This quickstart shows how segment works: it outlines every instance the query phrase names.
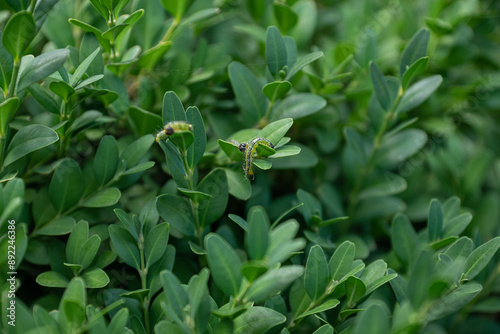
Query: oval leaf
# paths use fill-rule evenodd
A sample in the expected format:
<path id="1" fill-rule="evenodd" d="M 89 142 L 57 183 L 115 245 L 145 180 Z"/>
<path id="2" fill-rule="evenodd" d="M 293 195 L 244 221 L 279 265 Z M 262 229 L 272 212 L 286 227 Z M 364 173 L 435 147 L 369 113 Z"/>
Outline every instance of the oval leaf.
<path id="1" fill-rule="evenodd" d="M 16 133 L 12 139 L 8 148 L 4 163 L 5 167 L 26 155 L 34 151 L 47 146 L 57 141 L 59 138 L 56 132 L 48 127 L 38 124 L 35 124 L 24 127 Z"/>

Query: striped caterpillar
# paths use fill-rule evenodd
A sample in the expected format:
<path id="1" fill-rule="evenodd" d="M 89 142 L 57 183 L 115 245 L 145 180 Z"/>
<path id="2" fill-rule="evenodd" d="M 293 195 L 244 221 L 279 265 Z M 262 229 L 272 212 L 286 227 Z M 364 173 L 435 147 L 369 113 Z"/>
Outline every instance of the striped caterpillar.
<path id="1" fill-rule="evenodd" d="M 256 153 L 257 145 L 264 145 L 274 149 L 274 145 L 267 139 L 262 137 L 258 137 L 247 143 L 242 143 L 238 145 L 239 151 L 244 152 L 244 161 L 243 168 L 246 178 L 249 174 L 252 179 L 254 174 L 252 167 L 253 158 Z"/>
<path id="2" fill-rule="evenodd" d="M 193 129 L 192 125 L 184 121 L 176 121 L 172 122 L 166 123 L 163 129 L 156 135 L 156 142 L 158 143 L 160 139 L 161 140 L 168 138 L 171 135 L 178 131 L 192 131 Z"/>

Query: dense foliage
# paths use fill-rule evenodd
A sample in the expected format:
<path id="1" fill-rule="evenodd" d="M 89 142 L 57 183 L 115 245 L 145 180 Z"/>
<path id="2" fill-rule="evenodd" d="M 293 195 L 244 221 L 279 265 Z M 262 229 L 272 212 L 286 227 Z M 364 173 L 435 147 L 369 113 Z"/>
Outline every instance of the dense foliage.
<path id="1" fill-rule="evenodd" d="M 500 311 L 500 145 L 500 57 L 500 3 L 467 1 L 183 0 L 2 0 L 0 58 L 0 258 L 2 333 L 472 333 L 499 333 L 500 325 L 494 315 Z"/>

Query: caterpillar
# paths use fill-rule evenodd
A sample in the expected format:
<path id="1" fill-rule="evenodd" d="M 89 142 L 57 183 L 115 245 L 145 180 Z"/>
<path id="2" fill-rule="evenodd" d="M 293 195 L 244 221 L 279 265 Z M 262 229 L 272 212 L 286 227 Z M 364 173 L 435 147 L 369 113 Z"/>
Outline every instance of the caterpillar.
<path id="1" fill-rule="evenodd" d="M 249 174 L 253 178 L 254 173 L 252 168 L 252 164 L 253 158 L 256 153 L 257 145 L 264 145 L 274 149 L 274 145 L 267 139 L 262 137 L 258 137 L 247 143 L 243 143 L 238 146 L 238 149 L 244 153 L 244 161 L 243 168 L 246 178 Z"/>
<path id="2" fill-rule="evenodd" d="M 175 122 L 171 122 L 167 123 L 161 131 L 157 133 L 156 138 L 156 142 L 158 143 L 159 141 L 164 139 L 173 134 L 177 131 L 192 131 L 193 129 L 192 125 L 184 121 L 173 121 Z"/>

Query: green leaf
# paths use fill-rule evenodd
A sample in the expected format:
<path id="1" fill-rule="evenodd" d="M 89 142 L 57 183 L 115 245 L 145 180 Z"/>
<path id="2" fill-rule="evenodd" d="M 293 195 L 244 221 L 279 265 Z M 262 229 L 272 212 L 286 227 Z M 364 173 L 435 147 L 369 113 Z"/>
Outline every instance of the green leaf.
<path id="1" fill-rule="evenodd" d="M 14 116 L 18 109 L 19 103 L 19 98 L 15 97 L 13 97 L 3 101 L 0 105 L 0 137 L 4 137 L 8 125 Z"/>
<path id="2" fill-rule="evenodd" d="M 467 212 L 445 221 L 444 228 L 442 232 L 442 239 L 449 237 L 454 236 L 459 236 L 467 227 L 472 220 L 472 214 Z"/>
<path id="3" fill-rule="evenodd" d="M 57 272 L 51 271 L 47 271 L 49 272 L 44 272 L 40 274 L 36 277 L 36 282 L 41 285 L 47 287 L 51 287 L 64 288 L 68 285 L 69 281 L 68 278 Z"/>
<path id="4" fill-rule="evenodd" d="M 428 221 L 428 234 L 430 242 L 437 240 L 440 236 L 442 231 L 443 225 L 443 213 L 442 208 L 440 203 L 437 199 L 433 199 L 430 204 L 429 210 Z"/>
<path id="5" fill-rule="evenodd" d="M 260 206 L 256 206 L 251 208 L 248 214 L 248 230 L 245 236 L 245 243 L 250 259 L 255 260 L 261 260 L 264 256 L 268 248 L 269 240 L 269 233 L 270 223 L 269 218 L 264 208 Z"/>
<path id="6" fill-rule="evenodd" d="M 124 228 L 120 226 L 114 225 L 109 225 L 109 234 L 114 247 L 117 253 L 124 262 L 128 265 L 138 270 L 141 268 L 140 263 L 141 263 L 139 250 L 137 246 L 137 242 L 131 234 Z"/>
<path id="7" fill-rule="evenodd" d="M 151 146 L 154 142 L 154 136 L 149 134 L 142 137 L 131 143 L 121 154 L 120 159 L 124 162 L 127 169 L 129 169 L 137 165 L 148 151 Z"/>
<path id="8" fill-rule="evenodd" d="M 37 328 L 43 328 L 47 334 L 56 334 L 60 333 L 57 321 L 41 306 L 36 303 L 33 307 L 33 317 Z"/>
<path id="9" fill-rule="evenodd" d="M 195 23 L 209 18 L 217 14 L 221 11 L 219 8 L 204 8 L 206 9 L 201 9 L 195 12 L 180 22 L 179 28 L 182 28 Z"/>
<path id="10" fill-rule="evenodd" d="M 473 243 L 471 239 L 467 237 L 461 237 L 461 238 L 457 240 L 446 250 L 444 254 L 448 256 L 452 261 L 457 262 L 458 262 L 460 258 L 465 259 L 470 255 L 473 249 Z"/>
<path id="11" fill-rule="evenodd" d="M 69 82 L 69 83 L 72 87 L 76 87 L 77 83 L 81 80 L 89 67 L 96 57 L 100 52 L 100 48 L 98 47 L 86 58 L 84 59 L 76 69 L 71 78 Z"/>
<path id="12" fill-rule="evenodd" d="M 52 178 L 49 189 L 50 200 L 52 204 L 57 211 L 59 213 L 63 212 L 77 204 L 83 195 L 84 187 L 84 181 L 82 172 L 77 162 L 71 159 L 67 159 L 59 164 Z"/>
<path id="13" fill-rule="evenodd" d="M 239 290 L 242 278 L 241 271 L 241 261 L 236 253 L 229 243 L 216 234 L 210 233 L 205 238 L 205 248 L 207 252 L 207 258 L 209 267 L 212 273 L 212 278 L 219 288 L 227 295 L 235 297 Z"/>
<path id="14" fill-rule="evenodd" d="M 8 182 L 16 177 L 19 171 L 18 170 L 14 170 L 1 176 L 0 179 L 0 183 Z"/>
<path id="15" fill-rule="evenodd" d="M 87 32 L 93 33 L 97 39 L 99 43 L 103 48 L 105 52 L 109 54 L 111 50 L 110 44 L 109 41 L 102 37 L 102 32 L 98 29 L 95 27 L 77 19 L 72 18 L 67 21 L 74 25 L 82 29 Z"/>
<path id="16" fill-rule="evenodd" d="M 182 286 L 180 282 L 175 275 L 168 270 L 165 270 L 160 273 L 160 277 L 165 295 L 166 297 L 166 301 L 170 307 L 174 310 L 178 317 L 182 319 L 184 317 L 183 310 L 188 302 L 188 296 L 185 290 Z"/>
<path id="17" fill-rule="evenodd" d="M 331 299 L 314 308 L 297 316 L 296 319 L 298 319 L 311 315 L 329 310 L 334 308 L 341 303 L 340 302 L 340 301 L 336 299 Z"/>
<path id="18" fill-rule="evenodd" d="M 318 51 L 306 55 L 297 60 L 297 62 L 295 63 L 287 74 L 285 80 L 291 80 L 293 76 L 306 66 L 316 60 L 322 57 L 323 56 L 323 52 Z"/>
<path id="19" fill-rule="evenodd" d="M 286 50 L 282 35 L 278 29 L 274 26 L 267 27 L 266 40 L 266 61 L 270 72 L 272 76 L 276 78 L 278 76 L 279 72 L 287 63 L 287 57 Z"/>
<path id="20" fill-rule="evenodd" d="M 96 37 L 92 34 L 85 34 L 82 39 L 80 46 L 80 50 L 78 59 L 81 64 L 90 56 L 94 53 L 97 48 L 99 48 L 99 43 Z M 88 75 L 90 77 L 104 73 L 104 62 L 101 51 L 98 51 L 94 59 L 89 65 L 85 71 Z M 69 79 L 66 81 L 69 82 Z M 80 85 L 79 83 L 77 87 Z"/>
<path id="21" fill-rule="evenodd" d="M 272 143 L 276 146 L 283 137 L 291 127 L 293 124 L 293 118 L 285 118 L 271 123 L 265 126 L 261 131 L 261 136 L 268 139 Z"/>
<path id="22" fill-rule="evenodd" d="M 363 138 L 357 130 L 353 128 L 348 126 L 349 127 L 344 127 L 343 131 L 347 142 L 348 147 L 352 148 L 352 149 L 356 154 L 359 158 L 363 160 L 363 162 L 367 160 L 367 154 L 364 147 L 364 140 Z"/>
<path id="23" fill-rule="evenodd" d="M 229 214 L 228 217 L 237 224 L 246 232 L 248 231 L 248 224 L 246 220 L 245 220 L 241 217 L 237 215 L 233 214 Z"/>
<path id="24" fill-rule="evenodd" d="M 218 143 L 222 150 L 227 156 L 230 159 L 234 161 L 242 161 L 243 159 L 243 153 L 238 149 L 238 145 L 232 142 L 225 141 L 221 139 L 218 139 Z"/>
<path id="25" fill-rule="evenodd" d="M 57 133 L 53 130 L 45 126 L 38 124 L 32 124 L 24 127 L 15 134 L 9 145 L 4 162 L 4 166 L 7 166 L 26 155 L 49 145 L 55 142 L 59 139 Z"/>
<path id="26" fill-rule="evenodd" d="M 74 120 L 73 124 L 67 129 L 66 133 L 69 134 L 74 134 L 85 129 L 90 126 L 97 123 L 97 121 L 102 115 L 103 114 L 99 112 L 94 110 L 89 110 L 84 113 L 79 117 Z M 29 86 L 32 87 L 34 86 Z"/>
<path id="27" fill-rule="evenodd" d="M 293 145 L 287 145 L 278 149 L 277 149 L 276 153 L 271 156 L 269 156 L 270 159 L 274 159 L 292 156 L 297 155 L 301 152 L 301 148 L 297 146 Z"/>
<path id="28" fill-rule="evenodd" d="M 414 35 L 408 44 L 403 52 L 401 59 L 400 66 L 400 76 L 403 77 L 408 68 L 421 58 L 427 56 L 427 51 L 430 35 L 430 31 L 427 29 L 421 29 Z"/>
<path id="29" fill-rule="evenodd" d="M 380 104 L 385 111 L 389 111 L 392 103 L 388 85 L 386 80 L 383 74 L 375 62 L 370 62 L 370 68 L 371 78 L 374 90 L 377 98 Z"/>
<path id="30" fill-rule="evenodd" d="M 91 3 L 95 8 L 102 16 L 105 20 L 108 20 L 109 18 L 109 12 L 107 8 L 102 4 L 100 0 L 90 0 Z"/>
<path id="31" fill-rule="evenodd" d="M 425 320 L 432 321 L 441 318 L 447 315 L 455 313 L 461 309 L 479 294 L 482 290 L 481 284 L 474 282 L 463 284 L 457 288 L 447 295 L 440 298 L 441 303 L 435 305 L 430 309 L 428 314 Z"/>
<path id="32" fill-rule="evenodd" d="M 280 28 L 283 32 L 287 32 L 296 25 L 298 21 L 298 17 L 296 13 L 292 9 L 292 8 L 284 3 L 274 2 L 273 7 L 274 14 Z"/>
<path id="33" fill-rule="evenodd" d="M 6 50 L 2 43 L 0 43 L 0 87 L 3 91 L 6 96 L 12 75 L 14 63 L 13 65 L 13 58 L 11 54 Z M 2 38 L 2 33 L 0 33 L 0 41 Z"/>
<path id="34" fill-rule="evenodd" d="M 177 190 L 184 195 L 191 199 L 196 203 L 198 203 L 204 200 L 206 200 L 211 198 L 211 195 L 198 191 L 192 190 L 185 188 L 178 187 Z"/>
<path id="35" fill-rule="evenodd" d="M 152 228 L 148 234 L 145 241 L 145 251 L 146 267 L 148 268 L 159 260 L 165 252 L 166 250 L 169 237 L 169 223 L 162 223 Z"/>
<path id="36" fill-rule="evenodd" d="M 333 334 L 334 332 L 334 328 L 328 324 L 325 324 L 316 330 L 313 334 Z"/>
<path id="37" fill-rule="evenodd" d="M 300 188 L 297 192 L 297 198 L 299 202 L 304 203 L 304 206 L 300 210 L 305 220 L 309 225 L 313 216 L 317 216 L 321 218 L 322 214 L 322 207 L 320 202 L 311 194 L 307 192 Z"/>
<path id="38" fill-rule="evenodd" d="M 81 328 L 86 318 L 85 315 L 85 307 L 87 302 L 84 279 L 76 277 L 71 280 L 63 294 L 59 306 L 59 324 L 64 331 L 71 332 Z"/>
<path id="39" fill-rule="evenodd" d="M 476 248 L 467 258 L 465 262 L 464 269 L 464 278 L 468 280 L 472 279 L 480 273 L 486 266 L 490 261 L 497 251 L 500 246 L 500 237 L 496 237 L 492 239 Z"/>
<path id="40" fill-rule="evenodd" d="M 54 114 L 59 115 L 60 111 L 60 106 L 47 90 L 47 89 L 40 85 L 35 83 L 30 86 L 28 90 L 35 100 L 44 108 L 48 111 Z"/>
<path id="41" fill-rule="evenodd" d="M 141 172 L 151 168 L 155 165 L 155 162 L 153 161 L 148 161 L 143 163 L 129 169 L 125 171 L 120 175 L 123 176 L 124 176 L 133 174 Z"/>
<path id="42" fill-rule="evenodd" d="M 194 167 L 200 160 L 203 156 L 205 152 L 207 140 L 206 135 L 204 122 L 200 112 L 197 107 L 189 107 L 186 111 L 186 116 L 188 123 L 192 125 L 193 127 L 194 142 L 192 146 L 190 146 L 187 152 L 188 162 L 190 167 Z"/>
<path id="43" fill-rule="evenodd" d="M 238 62 L 232 62 L 228 67 L 229 76 L 236 98 L 238 104 L 241 109 L 246 115 L 250 119 L 255 123 L 265 115 L 267 107 L 267 101 L 262 91 L 262 86 L 258 79 L 254 75 L 247 67 Z"/>
<path id="44" fill-rule="evenodd" d="M 194 275 L 189 281 L 187 290 L 190 307 L 190 314 L 191 318 L 195 320 L 198 328 L 199 328 L 201 333 L 208 325 L 210 319 L 211 313 L 211 303 L 208 291 L 207 285 L 209 276 L 209 272 L 208 268 L 203 268 L 198 275 Z"/>
<path id="45" fill-rule="evenodd" d="M 448 22 L 438 18 L 434 18 L 428 17 L 424 20 L 427 26 L 430 30 L 438 36 L 442 36 L 450 34 L 454 31 L 454 26 Z"/>
<path id="46" fill-rule="evenodd" d="M 293 239 L 298 230 L 298 224 L 296 220 L 292 219 L 286 221 L 274 228 L 270 234 L 270 241 L 268 251 L 266 256 L 269 257 L 268 266 L 270 267 L 283 262 L 297 252 L 304 248 L 305 244 L 305 239 Z"/>
<path id="47" fill-rule="evenodd" d="M 169 137 L 170 141 L 176 145 L 182 152 L 186 152 L 189 147 L 191 146 L 194 141 L 194 136 L 192 132 L 187 130 L 186 131 L 182 130 L 183 131 L 177 131 Z"/>
<path id="48" fill-rule="evenodd" d="M 103 74 L 98 74 L 100 75 L 95 75 L 88 78 L 79 82 L 77 86 L 76 85 L 75 90 L 78 90 L 82 88 L 100 80 L 105 77 L 104 76 Z"/>
<path id="49" fill-rule="evenodd" d="M 208 194 L 212 197 L 200 203 L 198 210 L 199 217 L 201 226 L 207 225 L 212 223 L 221 217 L 225 210 L 228 202 L 228 184 L 226 174 L 224 170 L 220 168 L 216 168 L 209 173 L 197 186 L 197 190 L 204 193 Z"/>
<path id="50" fill-rule="evenodd" d="M 407 188 L 407 184 L 405 179 L 395 174 L 386 171 L 384 174 L 374 180 L 365 186 L 364 190 L 358 195 L 358 199 L 373 198 L 385 196 L 397 194 L 403 192 Z"/>
<path id="51" fill-rule="evenodd" d="M 411 260 L 416 246 L 418 241 L 417 235 L 410 221 L 406 215 L 400 213 L 395 216 L 392 223 L 391 237 L 391 241 L 395 255 L 405 264 L 408 264 Z"/>
<path id="52" fill-rule="evenodd" d="M 83 270 L 89 267 L 93 261 L 101 244 L 101 239 L 98 235 L 94 235 L 87 239 L 83 245 L 81 249 L 76 263 L 81 264 Z"/>
<path id="53" fill-rule="evenodd" d="M 32 84 L 38 81 L 47 77 L 59 69 L 65 62 L 69 55 L 69 50 L 65 49 L 58 49 L 56 50 L 50 51 L 39 56 L 32 60 L 24 69 L 20 75 L 19 82 L 17 88 L 17 93 L 28 87 Z"/>
<path id="54" fill-rule="evenodd" d="M 77 223 L 73 229 L 68 239 L 66 246 L 66 260 L 70 263 L 79 263 L 78 260 L 80 256 L 81 251 L 84 244 L 87 240 L 89 235 L 89 225 L 87 221 L 82 220 Z"/>
<path id="55" fill-rule="evenodd" d="M 270 270 L 258 278 L 253 282 L 243 298 L 244 301 L 254 301 L 255 303 L 259 303 L 263 302 L 275 294 L 285 289 L 296 280 L 304 274 L 304 267 L 297 265 L 289 265 L 276 269 Z"/>
<path id="56" fill-rule="evenodd" d="M 171 174 L 174 180 L 178 186 L 183 187 L 188 187 L 187 181 L 187 173 L 184 167 L 181 155 L 178 148 L 169 140 L 166 141 L 160 140 L 159 143 L 166 156 L 167 164 L 169 168 Z"/>
<path id="57" fill-rule="evenodd" d="M 367 334 L 390 333 L 390 327 L 388 317 L 386 313 L 379 304 L 373 304 L 365 311 L 361 312 L 356 319 L 357 321 L 354 327 L 353 334 Z"/>
<path id="58" fill-rule="evenodd" d="M 116 334 L 125 333 L 127 322 L 128 324 L 129 318 L 129 312 L 128 308 L 122 308 L 114 315 L 111 321 L 108 326 L 107 331 L 107 333 L 112 334 Z"/>
<path id="59" fill-rule="evenodd" d="M 234 334 L 259 334 L 264 333 L 268 330 L 286 321 L 286 317 L 280 313 L 272 309 L 264 307 L 259 306 L 255 306 L 250 308 L 245 312 L 240 315 L 234 319 Z"/>
<path id="60" fill-rule="evenodd" d="M 176 93 L 172 91 L 169 91 L 164 94 L 162 113 L 163 125 L 173 121 L 186 121 L 186 114 L 182 103 Z"/>
<path id="61" fill-rule="evenodd" d="M 118 145 L 114 137 L 109 135 L 102 138 L 95 155 L 93 166 L 94 174 L 96 180 L 100 186 L 102 186 L 109 182 L 115 175 L 118 164 L 118 155 L 119 157 Z"/>
<path id="62" fill-rule="evenodd" d="M 332 281 L 333 280 L 338 281 L 344 277 L 349 271 L 354 260 L 355 252 L 355 244 L 349 241 L 345 241 L 337 248 L 332 256 L 329 261 L 328 266 Z"/>
<path id="63" fill-rule="evenodd" d="M 292 118 L 295 120 L 315 113 L 322 109 L 326 106 L 326 100 L 321 96 L 310 93 L 299 93 L 290 95 L 281 101 L 273 110 L 271 116 L 271 120 L 276 120 L 284 118 Z"/>
<path id="64" fill-rule="evenodd" d="M 50 90 L 60 97 L 65 101 L 68 101 L 69 97 L 75 93 L 75 89 L 65 82 L 63 81 L 53 81 L 55 82 L 51 82 L 49 86 Z"/>
<path id="65" fill-rule="evenodd" d="M 263 92 L 266 97 L 271 101 L 275 101 L 285 96 L 286 94 L 292 87 L 291 83 L 288 81 L 275 81 L 265 85 L 263 88 Z"/>
<path id="66" fill-rule="evenodd" d="M 346 300 L 348 307 L 351 307 L 365 295 L 366 291 L 366 287 L 363 281 L 355 276 L 351 276 L 346 279 L 345 284 L 346 296 Z"/>
<path id="67" fill-rule="evenodd" d="M 427 140 L 427 134 L 423 131 L 419 129 L 407 129 L 389 137 L 385 137 L 382 139 L 382 143 L 376 154 L 375 159 L 376 163 L 379 163 L 385 166 L 393 166 L 411 156 L 420 150 L 425 144 Z"/>
<path id="68" fill-rule="evenodd" d="M 158 197 L 156 205 L 158 212 L 163 219 L 176 229 L 185 235 L 190 236 L 194 234 L 192 210 L 191 206 L 186 198 L 168 194 L 165 194 Z"/>
<path id="69" fill-rule="evenodd" d="M 318 245 L 314 245 L 310 250 L 306 265 L 304 279 L 306 292 L 307 292 L 312 301 L 315 301 L 321 296 L 325 293 L 328 284 L 330 280 L 330 275 L 328 266 L 325 255 L 322 248 Z"/>
<path id="70" fill-rule="evenodd" d="M 435 242 L 431 243 L 431 245 L 430 245 L 434 250 L 438 250 L 447 246 L 451 244 L 459 238 L 456 236 L 450 236 L 452 237 L 443 238 Z"/>
<path id="71" fill-rule="evenodd" d="M 401 84 L 404 92 L 413 78 L 423 73 L 427 66 L 428 61 L 430 57 L 423 57 L 414 62 L 404 73 L 404 75 L 402 75 Z"/>
<path id="72" fill-rule="evenodd" d="M 408 300 L 408 285 L 406 280 L 400 275 L 398 275 L 398 276 L 391 280 L 390 283 L 396 297 L 397 301 L 401 304 Z M 388 275 L 391 275 L 395 274 L 397 275 L 395 271 L 389 268 L 388 271 Z"/>
<path id="73" fill-rule="evenodd" d="M 147 69 L 152 69 L 162 58 L 165 53 L 170 49 L 171 45 L 171 40 L 166 42 L 161 42 L 156 45 L 150 49 L 149 49 L 142 53 L 137 63 L 140 68 Z"/>
<path id="74" fill-rule="evenodd" d="M 245 278 L 251 283 L 258 277 L 265 273 L 267 271 L 267 267 L 263 265 L 261 261 L 247 261 L 242 267 L 242 273 Z"/>
<path id="75" fill-rule="evenodd" d="M 137 242 L 139 241 L 139 227 L 134 224 L 134 223 L 127 213 L 121 209 L 116 208 L 118 209 L 114 209 L 114 212 L 117 217 L 123 224 L 130 234 L 134 237 Z"/>
<path id="76" fill-rule="evenodd" d="M 101 36 L 105 39 L 111 42 L 113 40 L 117 41 L 116 40 L 119 35 L 128 27 L 129 27 L 129 24 L 125 24 L 121 23 L 123 24 L 117 24 L 103 32 L 102 32 Z"/>
<path id="77" fill-rule="evenodd" d="M 32 15 L 25 11 L 19 11 L 10 17 L 3 31 L 2 42 L 6 50 L 14 57 L 14 61 L 18 62 L 22 56 L 24 51 L 30 44 L 36 35 L 36 25 Z"/>
<path id="78" fill-rule="evenodd" d="M 121 193 L 119 189 L 115 187 L 111 187 L 103 190 L 94 195 L 88 199 L 85 200 L 82 204 L 83 207 L 94 208 L 106 207 L 114 205 L 118 202 L 121 196 Z"/>
<path id="79" fill-rule="evenodd" d="M 368 291 L 373 284 L 379 279 L 385 276 L 387 269 L 387 263 L 380 259 L 374 261 L 365 268 L 359 277 L 365 284 Z"/>
<path id="80" fill-rule="evenodd" d="M 64 235 L 70 233 L 73 229 L 75 225 L 75 220 L 71 217 L 67 216 L 63 216 L 48 223 L 44 225 L 39 229 L 36 232 L 37 235 L 51 235 L 49 236 Z"/>
<path id="81" fill-rule="evenodd" d="M 439 75 L 435 75 L 418 81 L 414 84 L 408 88 L 401 99 L 397 109 L 399 113 L 405 113 L 418 106 L 426 100 L 435 92 L 442 82 L 443 78 Z"/>
<path id="82" fill-rule="evenodd" d="M 161 2 L 165 9 L 173 15 L 178 22 L 182 17 L 184 13 L 189 2 L 188 0 L 181 0 L 175 1 L 165 0 L 161 0 Z"/>
<path id="83" fill-rule="evenodd" d="M 381 286 L 388 282 L 390 282 L 397 277 L 398 277 L 398 274 L 394 273 L 381 277 L 380 277 L 372 282 L 370 283 L 372 284 L 367 285 L 366 295 L 370 294 L 371 293 Z"/>
<path id="84" fill-rule="evenodd" d="M 271 169 L 272 165 L 272 164 L 269 160 L 261 159 L 254 159 L 252 162 L 253 165 L 263 170 L 266 170 Z"/>
<path id="85" fill-rule="evenodd" d="M 263 1 L 258 1 L 256 2 L 251 0 L 247 0 L 246 3 L 246 8 L 249 12 L 254 20 L 258 22 L 262 17 L 264 13 L 267 6 L 267 3 Z"/>
<path id="86" fill-rule="evenodd" d="M 246 200 L 250 198 L 252 191 L 251 185 L 249 180 L 245 178 L 244 174 L 241 169 L 235 170 L 227 168 L 223 168 L 226 173 L 228 184 L 228 192 L 235 197 L 242 200 Z"/>

